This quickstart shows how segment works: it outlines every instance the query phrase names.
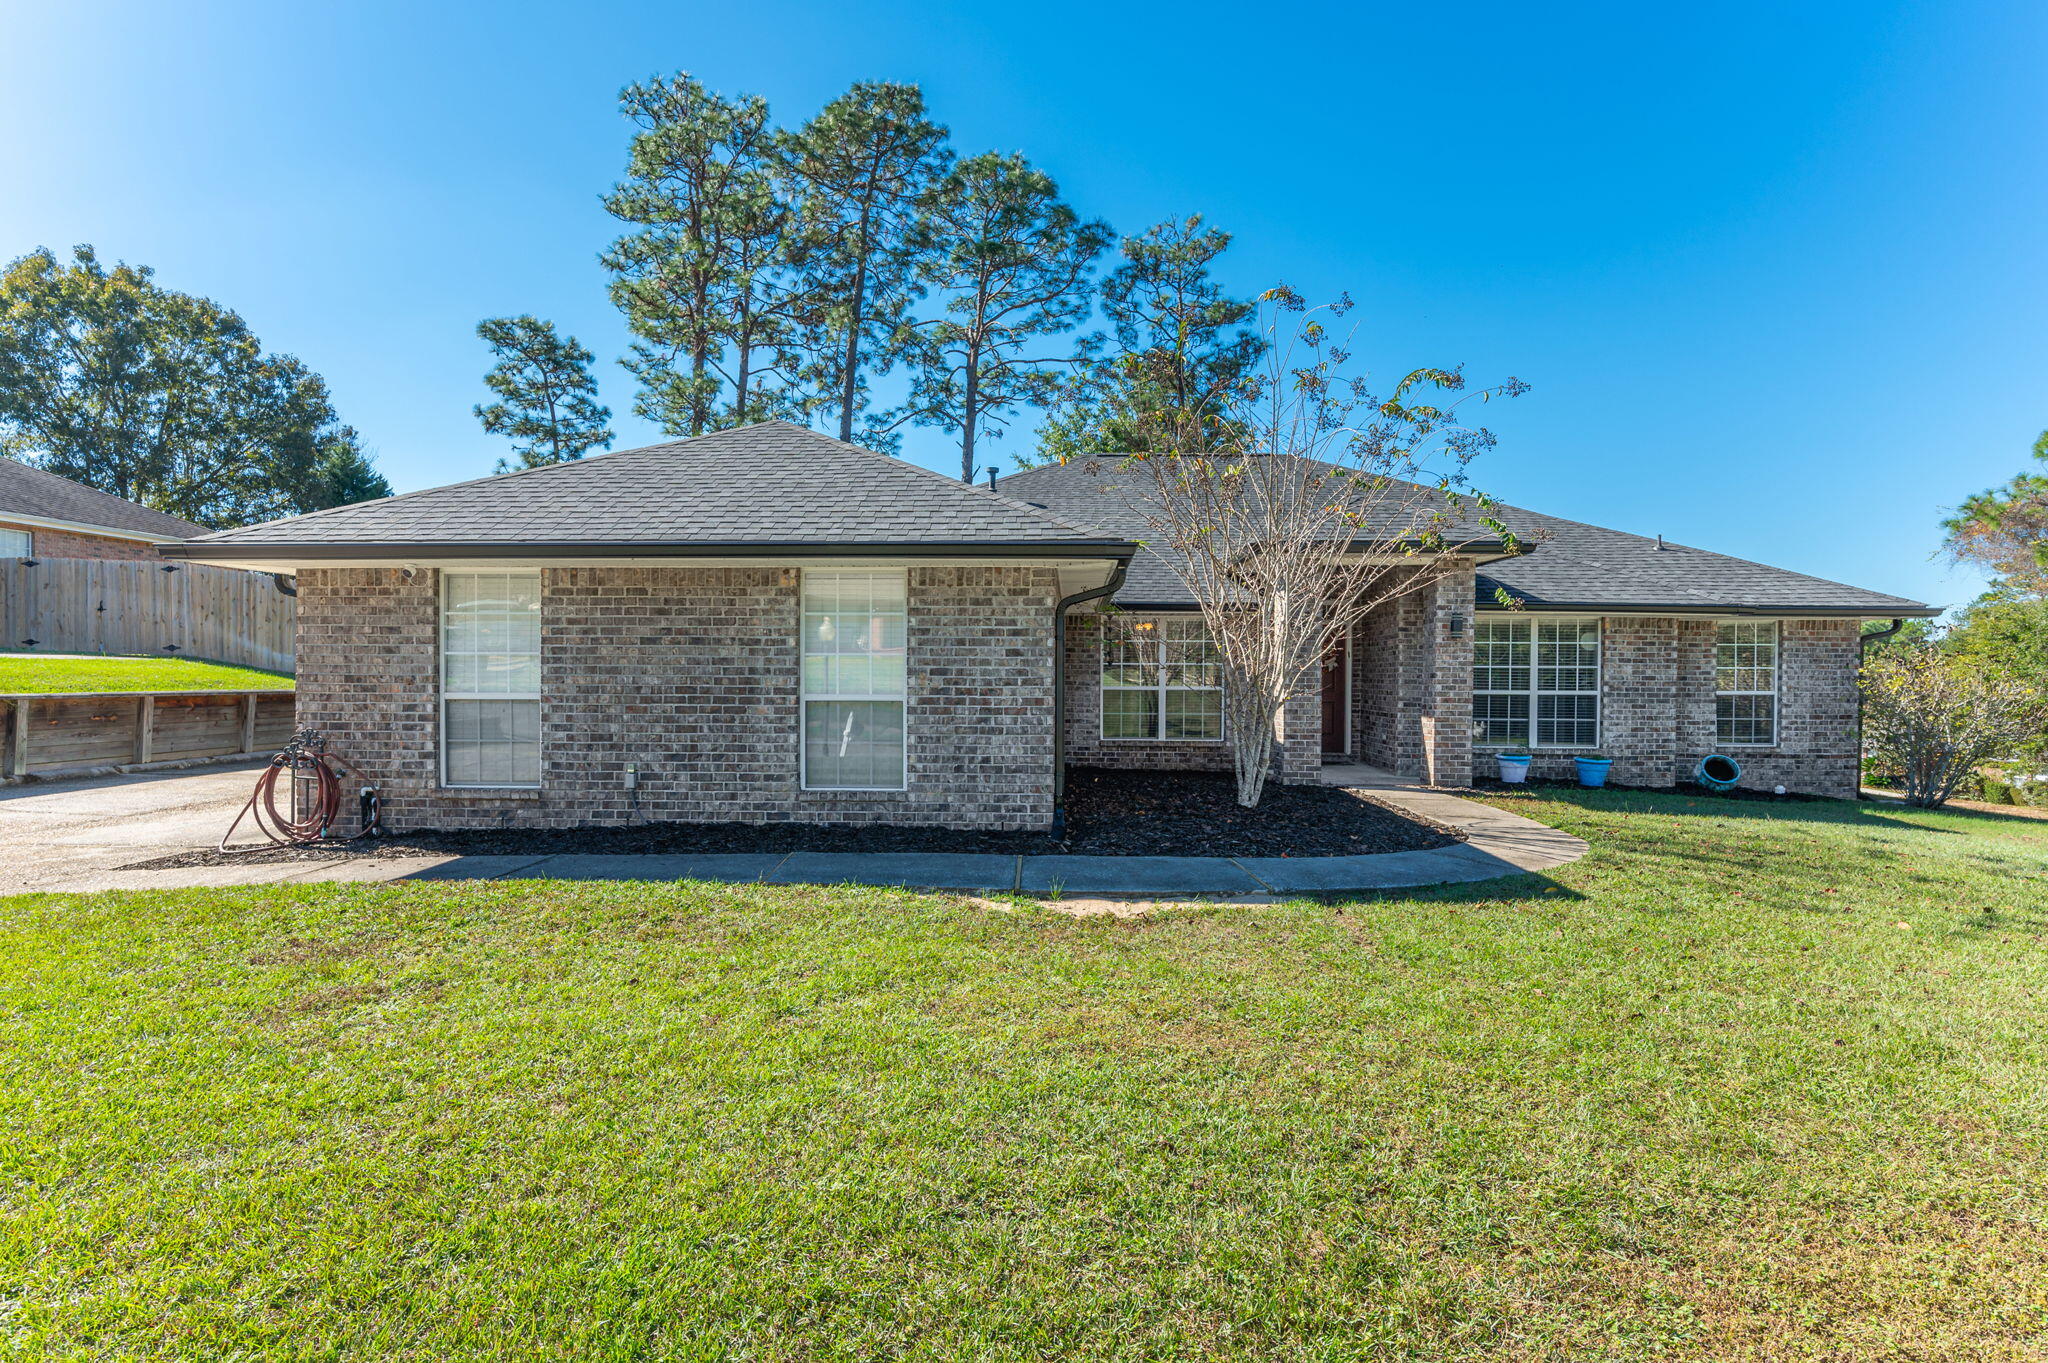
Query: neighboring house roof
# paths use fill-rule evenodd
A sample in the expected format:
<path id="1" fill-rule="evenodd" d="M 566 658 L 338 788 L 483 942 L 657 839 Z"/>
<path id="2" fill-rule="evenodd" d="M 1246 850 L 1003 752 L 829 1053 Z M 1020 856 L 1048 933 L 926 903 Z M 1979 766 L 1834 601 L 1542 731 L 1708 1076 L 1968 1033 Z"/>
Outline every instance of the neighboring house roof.
<path id="1" fill-rule="evenodd" d="M 157 511 L 6 457 L 0 457 L 0 518 L 25 517 L 112 536 L 154 540 L 190 538 L 208 533 L 206 527 Z"/>
<path id="2" fill-rule="evenodd" d="M 771 421 L 719 433 L 585 458 L 208 535 L 178 552 L 187 557 L 305 560 L 474 554 L 506 556 L 777 554 L 840 550 L 985 557 L 1019 554 L 1125 558 L 1135 546 L 986 489 L 780 421 Z"/>
<path id="3" fill-rule="evenodd" d="M 1922 603 L 1705 551 L 1548 516 L 1516 507 L 1495 505 L 1487 513 L 1527 543 L 1524 553 L 1484 563 L 1477 572 L 1475 606 L 1498 609 L 1497 588 L 1536 610 L 1660 611 L 1708 614 L 1803 614 L 1883 617 L 1939 614 Z M 1122 456 L 1101 456 L 1022 471 L 1000 481 L 1002 491 L 1064 518 L 1142 540 L 1148 531 L 1143 516 L 1133 508 L 1130 487 L 1115 472 Z M 1136 555 L 1115 603 L 1125 607 L 1190 607 L 1195 599 L 1162 555 L 1145 548 Z"/>

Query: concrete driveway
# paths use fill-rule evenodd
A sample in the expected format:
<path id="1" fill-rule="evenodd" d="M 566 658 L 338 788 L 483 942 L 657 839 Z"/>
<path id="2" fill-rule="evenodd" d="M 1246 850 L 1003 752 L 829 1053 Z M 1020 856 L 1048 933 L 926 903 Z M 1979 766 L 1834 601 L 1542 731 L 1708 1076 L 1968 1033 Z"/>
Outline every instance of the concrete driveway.
<path id="1" fill-rule="evenodd" d="M 76 889 L 103 879 L 109 884 L 134 884 L 134 876 L 113 877 L 113 869 L 164 854 L 215 845 L 250 795 L 260 762 L 176 772 L 140 774 L 0 786 L 0 895 L 58 885 Z"/>

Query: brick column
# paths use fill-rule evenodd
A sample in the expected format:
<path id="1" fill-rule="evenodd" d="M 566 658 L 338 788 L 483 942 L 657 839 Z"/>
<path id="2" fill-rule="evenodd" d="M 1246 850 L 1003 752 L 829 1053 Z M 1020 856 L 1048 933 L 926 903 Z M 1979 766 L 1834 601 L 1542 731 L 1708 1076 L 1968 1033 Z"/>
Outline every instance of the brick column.
<path id="1" fill-rule="evenodd" d="M 1423 779 L 1432 785 L 1463 787 L 1472 781 L 1471 635 L 1474 610 L 1474 569 L 1465 562 L 1423 592 L 1421 616 L 1422 647 L 1417 662 L 1422 671 L 1420 728 Z"/>
<path id="2" fill-rule="evenodd" d="M 1321 780 L 1321 696 L 1311 693 L 1291 698 L 1283 708 L 1273 761 L 1274 774 L 1283 785 L 1315 785 Z"/>

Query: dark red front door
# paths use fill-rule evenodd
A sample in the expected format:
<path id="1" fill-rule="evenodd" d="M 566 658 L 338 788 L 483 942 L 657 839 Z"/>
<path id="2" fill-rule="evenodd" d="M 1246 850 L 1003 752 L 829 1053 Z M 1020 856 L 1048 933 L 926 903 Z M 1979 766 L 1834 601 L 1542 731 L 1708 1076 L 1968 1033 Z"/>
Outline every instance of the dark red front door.
<path id="1" fill-rule="evenodd" d="M 1347 737 L 1346 729 L 1348 654 L 1345 641 L 1339 638 L 1324 656 L 1321 672 L 1322 702 L 1322 750 L 1327 754 L 1345 753 Z"/>

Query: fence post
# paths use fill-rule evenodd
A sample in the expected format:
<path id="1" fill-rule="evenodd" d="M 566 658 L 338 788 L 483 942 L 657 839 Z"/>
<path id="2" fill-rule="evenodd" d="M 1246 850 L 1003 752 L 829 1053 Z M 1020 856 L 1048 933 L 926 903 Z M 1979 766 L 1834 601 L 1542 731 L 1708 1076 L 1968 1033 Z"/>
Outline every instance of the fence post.
<path id="1" fill-rule="evenodd" d="M 255 751 L 254 747 L 257 712 L 259 702 L 258 693 L 246 693 L 243 699 L 242 732 L 240 751 L 244 754 L 251 754 Z"/>
<path id="2" fill-rule="evenodd" d="M 150 763 L 153 755 L 153 728 L 155 697 L 152 693 L 138 697 L 137 726 L 134 761 L 139 765 Z"/>
<path id="3" fill-rule="evenodd" d="M 26 776 L 29 728 L 29 713 L 31 698 L 25 695 L 13 697 L 13 775 L 19 777 Z"/>

